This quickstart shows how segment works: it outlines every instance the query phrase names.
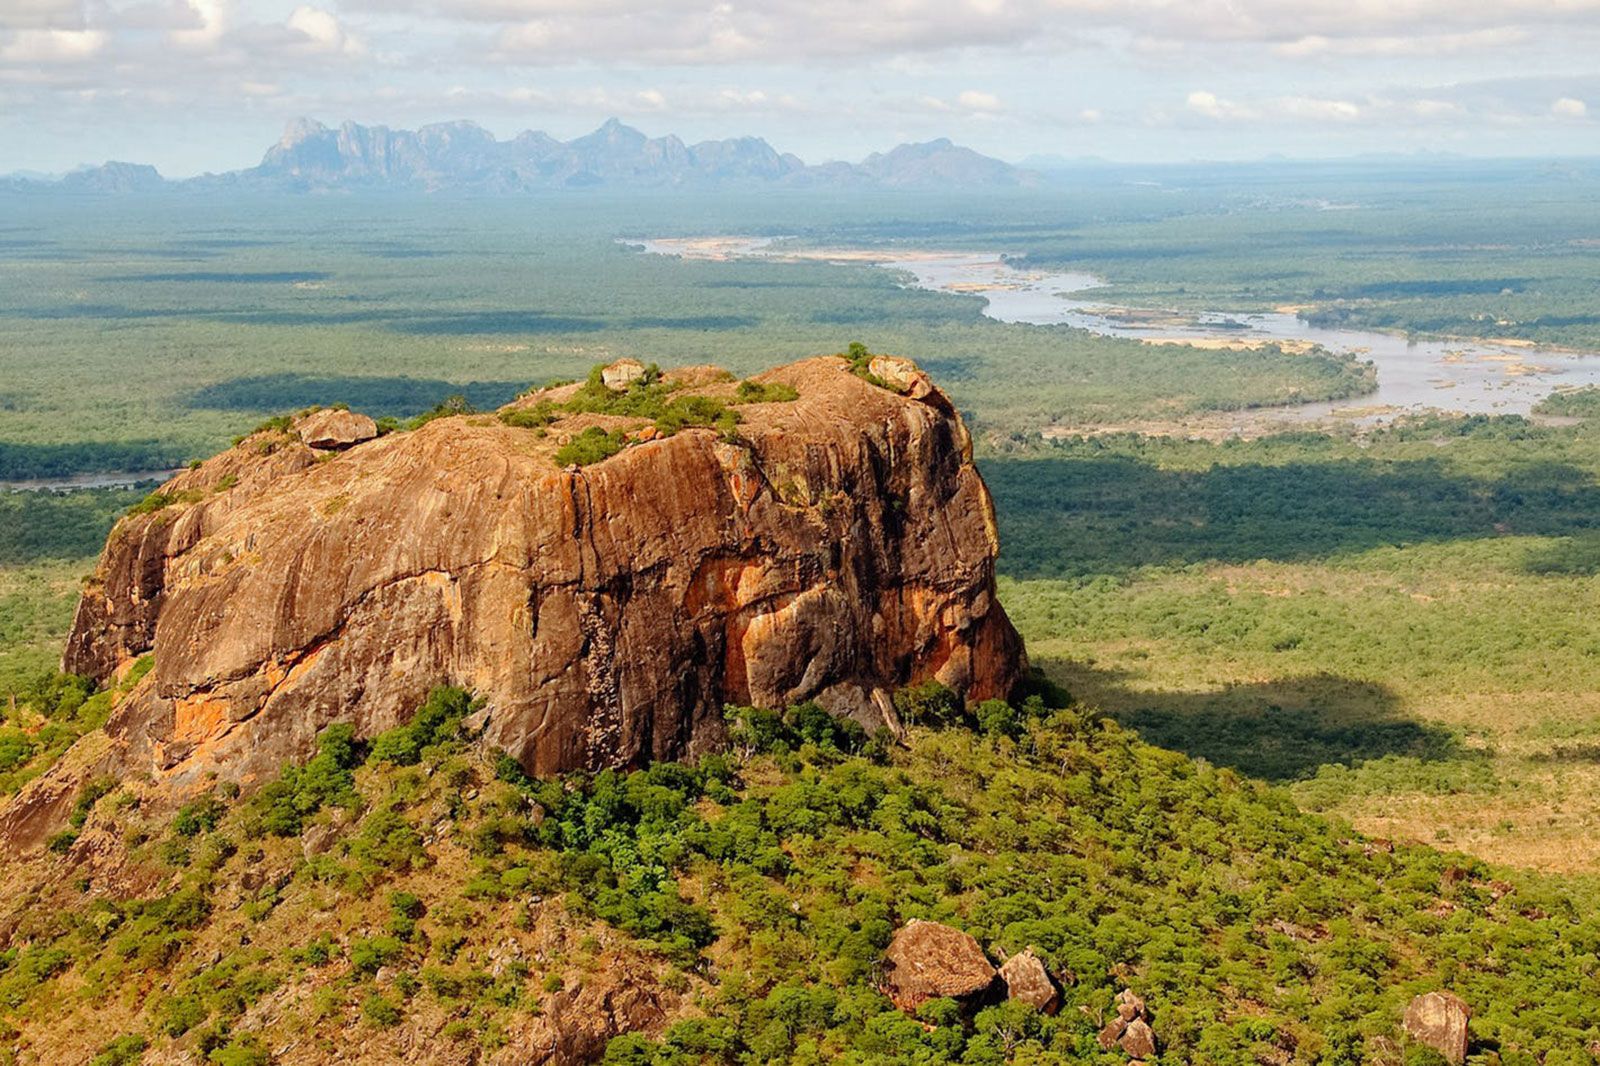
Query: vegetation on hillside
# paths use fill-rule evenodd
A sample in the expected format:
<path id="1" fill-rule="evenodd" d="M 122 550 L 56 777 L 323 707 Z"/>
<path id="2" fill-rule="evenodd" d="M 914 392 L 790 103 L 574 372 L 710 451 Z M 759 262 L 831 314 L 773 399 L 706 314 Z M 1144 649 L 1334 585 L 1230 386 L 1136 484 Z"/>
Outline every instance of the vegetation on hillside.
<path id="1" fill-rule="evenodd" d="M 145 815 L 134 787 L 86 797 L 83 832 L 117 836 L 153 891 L 127 900 L 84 882 L 57 907 L 28 909 L 0 964 L 0 1018 L 14 1046 L 187 1049 L 221 1063 L 247 1047 L 267 1051 L 291 1034 L 333 1047 L 363 1028 L 370 1043 L 397 1026 L 421 1026 L 412 1038 L 457 1040 L 491 1048 L 559 988 L 584 981 L 599 945 L 491 971 L 491 957 L 550 913 L 579 929 L 596 921 L 659 962 L 658 980 L 685 993 L 695 1006 L 662 1032 L 613 1040 L 610 1062 L 1122 1062 L 1093 1041 L 1115 991 L 1130 985 L 1150 1002 L 1164 1063 L 1400 1063 L 1399 1014 L 1413 993 L 1449 986 L 1474 1005 L 1474 1043 L 1506 1064 L 1578 1063 L 1600 1031 L 1593 957 L 1600 949 L 1600 922 L 1588 900 L 1496 874 L 1475 861 L 1422 848 L 1375 844 L 1295 807 L 1281 791 L 1155 748 L 1085 709 L 990 703 L 969 715 L 934 687 L 899 700 L 916 725 L 903 748 L 808 705 L 782 712 L 730 709 L 731 753 L 686 763 L 533 782 L 510 760 L 478 757 L 461 724 L 473 705 L 460 690 L 438 689 L 409 724 L 360 744 L 346 727 L 329 727 L 314 758 L 248 796 L 221 785 L 172 815 Z M 1011 1002 L 970 1011 L 942 1000 L 907 1018 L 878 992 L 876 965 L 893 929 L 913 916 L 955 923 L 994 952 L 1034 948 L 1062 986 L 1065 1007 L 1051 1018 Z M 282 988 L 310 990 L 263 1014 L 250 1008 Z"/>

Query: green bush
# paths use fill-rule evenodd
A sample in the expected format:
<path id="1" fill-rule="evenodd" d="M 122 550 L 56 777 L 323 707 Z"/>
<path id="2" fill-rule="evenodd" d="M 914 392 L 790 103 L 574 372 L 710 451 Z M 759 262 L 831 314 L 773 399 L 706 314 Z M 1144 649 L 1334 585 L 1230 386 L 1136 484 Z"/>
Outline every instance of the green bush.
<path id="1" fill-rule="evenodd" d="M 799 392 L 792 386 L 781 382 L 761 383 L 743 379 L 738 385 L 735 396 L 735 404 L 745 404 L 791 402 L 799 399 Z"/>
<path id="2" fill-rule="evenodd" d="M 554 459 L 559 466 L 584 466 L 599 462 L 620 452 L 625 446 L 625 436 L 619 431 L 608 431 L 596 426 L 591 426 L 575 436 L 556 451 Z"/>
<path id="3" fill-rule="evenodd" d="M 866 748 L 868 741 L 864 728 L 853 720 L 833 715 L 814 702 L 808 701 L 780 713 L 760 708 L 728 705 L 724 710 L 731 745 L 748 755 L 780 751 L 792 751 L 811 743 L 824 751 L 850 754 L 861 752 Z"/>
<path id="4" fill-rule="evenodd" d="M 361 753 L 355 741 L 354 728 L 347 723 L 336 723 L 323 730 L 318 739 L 318 754 L 303 765 L 286 765 L 277 779 L 264 786 L 251 800 L 250 809 L 264 830 L 277 836 L 297 836 L 302 830 L 306 820 L 327 805 L 353 808 L 359 806 L 360 798 L 355 790 L 352 770 L 361 764 Z"/>
<path id="5" fill-rule="evenodd" d="M 965 708 L 961 699 L 956 693 L 937 681 L 930 679 L 894 692 L 893 705 L 905 724 L 935 728 L 964 725 L 966 721 Z"/>
<path id="6" fill-rule="evenodd" d="M 391 1028 L 399 1024 L 403 1019 L 402 1011 L 395 1003 L 378 993 L 371 993 L 362 1002 L 362 1015 L 373 1025 L 380 1028 Z"/>
<path id="7" fill-rule="evenodd" d="M 204 493 L 196 488 L 179 492 L 168 493 L 158 490 L 152 492 L 126 512 L 129 517 L 154 513 L 173 505 L 198 502 L 204 498 Z"/>
<path id="8" fill-rule="evenodd" d="M 78 675 L 56 672 L 47 672 L 39 675 L 18 694 L 20 701 L 48 719 L 69 719 L 74 717 L 87 700 L 97 692 L 99 686 L 93 679 Z"/>
<path id="9" fill-rule="evenodd" d="M 674 398 L 666 404 L 655 420 L 654 425 L 659 434 L 672 435 L 686 428 L 703 427 L 715 427 L 725 436 L 731 436 L 738 421 L 738 415 L 720 400 L 702 396 Z"/>
<path id="10" fill-rule="evenodd" d="M 136 1066 L 149 1046 L 149 1041 L 143 1035 L 131 1034 L 118 1037 L 103 1047 L 90 1061 L 89 1066 Z"/>
<path id="11" fill-rule="evenodd" d="M 273 1060 L 269 1050 L 255 1034 L 244 1034 L 233 1038 L 225 1045 L 209 1052 L 208 1061 L 215 1066 L 271 1066 Z"/>
<path id="12" fill-rule="evenodd" d="M 398 939 L 390 936 L 378 936 L 356 940 L 352 943 L 349 954 L 352 967 L 357 971 L 369 974 L 375 974 L 385 965 L 401 956 L 405 948 Z"/>
<path id="13" fill-rule="evenodd" d="M 512 428 L 538 429 L 550 425 L 562 416 L 554 405 L 544 401 L 532 407 L 517 408 L 500 412 L 498 418 L 504 424 Z"/>
<path id="14" fill-rule="evenodd" d="M 204 1023 L 210 1016 L 210 1012 L 199 995 L 190 994 L 168 998 L 164 1001 L 159 1010 L 159 1025 L 162 1032 L 173 1038 L 181 1037 L 192 1029 Z"/>
<path id="15" fill-rule="evenodd" d="M 985 734 L 1015 737 L 1022 731 L 1023 715 L 1007 701 L 994 699 L 981 702 L 977 705 L 974 713 L 979 730 Z"/>
<path id="16" fill-rule="evenodd" d="M 464 689 L 442 686 L 432 690 L 424 704 L 407 724 L 386 731 L 372 741 L 368 757 L 370 762 L 389 762 L 398 765 L 414 765 L 420 763 L 424 750 L 458 740 L 462 720 L 476 710 L 479 705 Z"/>
<path id="17" fill-rule="evenodd" d="M 464 395 L 457 394 L 448 397 L 427 411 L 414 417 L 404 427 L 413 430 L 437 419 L 456 416 L 474 414 L 478 411 Z"/>
<path id="18" fill-rule="evenodd" d="M 27 763 L 38 749 L 36 744 L 24 733 L 19 729 L 8 727 L 0 730 L 0 773 L 7 773 Z"/>
<path id="19" fill-rule="evenodd" d="M 215 830 L 220 820 L 227 812 L 227 806 L 214 795 L 208 794 L 180 808 L 172 824 L 172 831 L 178 836 L 191 838 Z"/>

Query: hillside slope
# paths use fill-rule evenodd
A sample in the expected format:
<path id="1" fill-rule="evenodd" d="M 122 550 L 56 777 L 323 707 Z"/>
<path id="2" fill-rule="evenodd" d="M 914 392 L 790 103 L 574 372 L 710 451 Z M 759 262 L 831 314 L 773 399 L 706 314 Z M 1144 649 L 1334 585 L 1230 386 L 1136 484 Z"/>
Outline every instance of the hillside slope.
<path id="1" fill-rule="evenodd" d="M 965 721 L 947 695 L 927 687 L 899 699 L 911 727 L 906 746 L 881 747 L 820 711 L 733 712 L 735 746 L 729 756 L 536 783 L 471 744 L 467 695 L 441 689 L 409 725 L 361 747 L 330 728 L 315 759 L 247 798 L 220 787 L 171 816 L 146 813 L 135 781 L 85 794 L 76 846 L 5 868 L 0 914 L 0 1018 L 8 1061 L 134 1063 L 497 1062 L 577 1062 L 603 1053 L 616 1063 L 818 1062 L 1126 1063 L 1095 1039 L 1118 991 L 1128 988 L 1147 1003 L 1160 1063 L 1418 1063 L 1436 1061 L 1401 1038 L 1400 1015 L 1414 993 L 1449 987 L 1471 1006 L 1474 1063 L 1584 1063 L 1600 1034 L 1600 927 L 1590 901 L 1503 879 L 1471 860 L 1362 838 L 1295 809 L 1283 793 L 1148 746 L 1090 713 L 988 703 Z M 918 917 L 964 927 L 995 958 L 1032 948 L 1064 1001 L 1053 1016 L 1013 1002 L 967 1005 L 936 999 L 908 1017 L 879 990 L 881 956 L 895 927 Z"/>

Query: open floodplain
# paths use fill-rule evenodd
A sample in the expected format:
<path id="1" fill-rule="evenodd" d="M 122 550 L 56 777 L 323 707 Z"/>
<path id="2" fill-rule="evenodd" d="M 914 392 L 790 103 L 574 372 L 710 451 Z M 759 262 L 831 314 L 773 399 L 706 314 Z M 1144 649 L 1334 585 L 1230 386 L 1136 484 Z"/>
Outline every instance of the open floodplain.
<path id="1" fill-rule="evenodd" d="M 1600 182 L 1591 165 L 1504 164 L 1327 171 L 1313 167 L 1091 169 L 1050 190 L 958 198 L 785 192 L 760 198 L 577 194 L 466 201 L 444 197 L 6 196 L 0 215 L 0 482 L 58 482 L 180 467 L 274 414 L 339 401 L 377 416 L 414 416 L 453 394 L 490 409 L 527 388 L 625 355 L 665 365 L 714 362 L 740 373 L 858 342 L 915 358 L 951 393 L 974 429 L 981 467 L 996 496 L 1002 539 L 1002 594 L 1037 663 L 1078 696 L 1162 744 L 1285 786 L 1299 802 L 1382 836 L 1418 840 L 1537 870 L 1592 874 L 1600 863 L 1600 433 L 1594 352 L 1600 349 Z M 0 494 L 0 688 L 53 664 L 83 576 L 111 523 L 145 488 Z M 644 255 L 648 239 L 767 237 L 823 256 Z M 66 736 L 30 738 L 0 724 L 0 788 L 16 789 L 57 755 Z"/>

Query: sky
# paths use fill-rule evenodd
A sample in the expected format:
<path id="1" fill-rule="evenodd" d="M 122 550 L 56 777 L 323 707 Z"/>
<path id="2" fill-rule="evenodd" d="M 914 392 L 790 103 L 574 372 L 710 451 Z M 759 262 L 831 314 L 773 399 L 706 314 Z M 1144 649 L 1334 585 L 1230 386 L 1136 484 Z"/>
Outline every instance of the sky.
<path id="1" fill-rule="evenodd" d="M 944 136 L 1013 162 L 1034 155 L 1138 161 L 1327 157 L 1418 152 L 1489 156 L 1600 155 L 1600 0 L 653 0 L 0 0 L 0 171 L 56 172 L 109 159 L 153 163 L 170 178 L 251 166 L 296 116 L 402 127 L 459 119 L 475 120 L 504 138 L 529 128 L 570 139 L 615 116 L 653 135 L 676 133 L 690 141 L 754 133 L 809 161 L 853 159 L 898 143 Z"/>

